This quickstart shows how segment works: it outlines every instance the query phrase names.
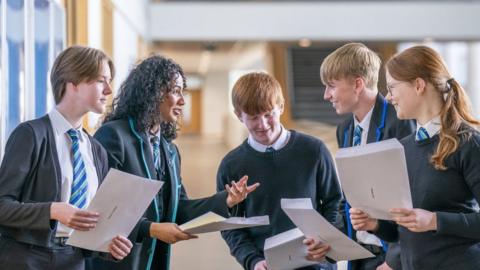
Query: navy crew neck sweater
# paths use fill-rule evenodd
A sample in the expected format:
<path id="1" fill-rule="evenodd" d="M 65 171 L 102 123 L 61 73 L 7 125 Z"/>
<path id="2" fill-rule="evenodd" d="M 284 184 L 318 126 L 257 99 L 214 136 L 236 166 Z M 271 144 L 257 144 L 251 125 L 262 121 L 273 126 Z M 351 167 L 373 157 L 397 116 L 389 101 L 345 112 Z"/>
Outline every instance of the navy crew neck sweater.
<path id="1" fill-rule="evenodd" d="M 248 175 L 251 183 L 259 182 L 260 186 L 249 195 L 247 199 L 238 206 L 237 215 L 249 217 L 263 215 L 270 215 L 270 225 L 222 232 L 222 236 L 229 246 L 232 254 L 245 269 L 252 269 L 257 262 L 264 259 L 263 250 L 265 239 L 288 230 L 296 228 L 280 207 L 280 198 L 311 198 L 314 208 L 329 221 L 338 227 L 339 220 L 338 213 L 339 204 L 342 197 L 333 161 L 329 152 L 323 142 L 315 138 L 292 130 L 290 139 L 284 147 L 273 152 L 259 152 L 253 149 L 246 140 L 242 144 L 225 156 L 220 165 L 217 176 L 217 190 L 223 190 L 225 185 L 233 180 L 238 179 L 244 175 Z M 304 269 L 318 269 L 312 267 Z"/>
<path id="2" fill-rule="evenodd" d="M 469 270 L 480 269 L 480 215 L 477 204 L 480 200 L 480 136 L 479 132 L 468 127 L 462 129 L 472 135 L 468 138 L 462 138 L 458 149 L 444 160 L 447 170 L 435 170 L 430 160 L 439 143 L 439 134 L 421 142 L 415 141 L 414 133 L 401 141 L 404 146 L 413 204 L 413 208 L 418 208 L 437 213 L 437 230 L 419 233 L 414 232 L 390 222 L 381 221 L 377 235 L 388 241 L 399 239 L 401 244 L 402 252 L 402 265 L 404 270 L 420 270 L 434 269 L 439 270 L 456 269 Z"/>

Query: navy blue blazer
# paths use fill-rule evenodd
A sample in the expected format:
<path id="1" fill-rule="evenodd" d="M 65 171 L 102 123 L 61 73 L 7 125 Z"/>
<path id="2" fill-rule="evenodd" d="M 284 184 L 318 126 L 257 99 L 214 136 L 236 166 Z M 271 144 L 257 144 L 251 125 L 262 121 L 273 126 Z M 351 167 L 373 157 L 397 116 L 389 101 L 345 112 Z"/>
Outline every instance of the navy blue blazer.
<path id="1" fill-rule="evenodd" d="M 367 137 L 367 143 L 375 142 L 393 138 L 401 139 L 415 132 L 416 128 L 415 120 L 398 120 L 396 113 L 395 108 L 385 100 L 385 98 L 379 93 L 376 98 L 376 101 L 373 109 Z M 353 142 L 354 120 L 353 115 L 338 126 L 336 131 L 337 141 L 339 148 L 351 147 Z M 400 252 L 400 245 L 390 243 L 386 258 L 387 264 L 394 269 L 401 269 Z M 344 210 L 344 202 L 341 206 L 340 213 L 343 213 L 344 220 L 347 221 L 346 214 Z M 352 227 L 353 234 L 355 238 L 355 232 Z M 345 232 L 347 227 L 345 223 Z"/>

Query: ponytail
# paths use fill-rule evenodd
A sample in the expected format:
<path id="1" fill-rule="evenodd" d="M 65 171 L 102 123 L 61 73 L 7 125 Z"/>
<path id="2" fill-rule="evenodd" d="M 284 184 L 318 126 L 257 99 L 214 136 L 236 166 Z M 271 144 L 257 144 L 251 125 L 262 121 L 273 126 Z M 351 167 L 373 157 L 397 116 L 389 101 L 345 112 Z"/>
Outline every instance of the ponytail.
<path id="1" fill-rule="evenodd" d="M 472 134 L 466 130 L 462 130 L 462 124 L 466 124 L 470 126 L 479 125 L 479 121 L 475 119 L 471 113 L 471 106 L 467 95 L 462 87 L 455 79 L 451 78 L 445 84 L 443 91 L 436 87 L 439 91 L 443 92 L 445 101 L 442 109 L 440 113 L 442 127 L 439 136 L 440 140 L 437 148 L 435 152 L 431 157 L 431 161 L 436 169 L 441 170 L 446 170 L 444 162 L 447 157 L 458 149 L 459 145 L 460 139 L 468 139 Z"/>

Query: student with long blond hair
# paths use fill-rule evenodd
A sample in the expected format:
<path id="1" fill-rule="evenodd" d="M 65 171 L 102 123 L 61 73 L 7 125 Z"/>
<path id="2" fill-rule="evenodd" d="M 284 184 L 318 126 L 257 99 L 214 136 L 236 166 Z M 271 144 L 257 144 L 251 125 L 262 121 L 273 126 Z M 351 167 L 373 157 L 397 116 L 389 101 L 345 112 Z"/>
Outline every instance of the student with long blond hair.
<path id="1" fill-rule="evenodd" d="M 351 208 L 350 213 L 354 229 L 373 231 L 381 238 L 388 241 L 400 240 L 402 252 L 402 266 L 404 270 L 419 269 L 456 269 L 469 270 L 480 269 L 480 214 L 478 208 L 480 197 L 480 133 L 476 128 L 480 123 L 471 114 L 469 100 L 465 92 L 458 82 L 453 78 L 439 54 L 431 48 L 424 46 L 415 46 L 396 55 L 386 64 L 389 93 L 387 97 L 395 107 L 399 119 L 417 119 L 417 133 L 403 139 L 413 203 L 413 209 L 390 209 L 394 222 L 376 220 L 371 218 L 359 209 Z"/>

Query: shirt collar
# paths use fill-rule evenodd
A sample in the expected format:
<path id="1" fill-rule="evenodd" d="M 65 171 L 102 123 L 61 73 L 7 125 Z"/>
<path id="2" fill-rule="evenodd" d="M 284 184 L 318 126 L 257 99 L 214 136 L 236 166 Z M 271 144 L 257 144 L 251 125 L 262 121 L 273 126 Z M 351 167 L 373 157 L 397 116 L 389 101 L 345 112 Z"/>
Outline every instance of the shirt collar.
<path id="1" fill-rule="evenodd" d="M 264 145 L 256 141 L 255 140 L 252 135 L 249 135 L 248 140 L 249 145 L 257 151 L 262 152 L 266 152 L 266 148 L 271 146 L 274 150 L 278 150 L 282 148 L 287 144 L 289 137 L 290 131 L 289 131 L 282 126 L 281 127 L 281 132 L 279 137 L 273 144 L 269 145 Z"/>
<path id="2" fill-rule="evenodd" d="M 355 126 L 360 125 L 363 131 L 368 131 L 374 107 L 372 107 L 361 122 L 359 122 L 355 116 L 354 114 L 353 119 L 354 117 L 354 122 Z"/>
<path id="3" fill-rule="evenodd" d="M 161 139 L 161 130 L 160 127 L 156 133 L 153 133 L 147 132 L 149 140 L 152 141 L 150 140 L 154 137 L 159 137 L 157 138 Z"/>
<path id="4" fill-rule="evenodd" d="M 442 126 L 441 124 L 441 120 L 440 116 L 437 116 L 435 117 L 423 125 L 420 125 L 417 121 L 417 132 L 422 127 L 426 130 L 430 138 L 434 136 L 440 132 Z"/>
<path id="5" fill-rule="evenodd" d="M 53 108 L 48 114 L 54 131 L 57 136 L 60 136 L 66 134 L 68 130 L 73 129 L 77 129 L 75 130 L 79 131 L 80 136 L 79 137 L 82 142 L 84 138 L 84 133 L 82 127 L 74 128 L 65 118 L 56 108 Z"/>

